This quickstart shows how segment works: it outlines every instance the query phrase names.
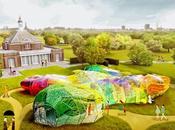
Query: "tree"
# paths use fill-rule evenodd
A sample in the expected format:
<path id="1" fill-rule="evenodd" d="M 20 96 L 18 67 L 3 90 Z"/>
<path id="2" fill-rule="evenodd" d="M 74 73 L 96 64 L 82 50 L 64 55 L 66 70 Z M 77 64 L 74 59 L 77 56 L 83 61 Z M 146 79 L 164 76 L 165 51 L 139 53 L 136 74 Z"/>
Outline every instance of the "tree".
<path id="1" fill-rule="evenodd" d="M 162 45 L 160 41 L 156 40 L 152 40 L 154 39 L 150 40 L 147 42 L 146 43 L 147 48 L 152 51 L 155 52 L 160 52 L 162 48 Z"/>
<path id="2" fill-rule="evenodd" d="M 2 32 L 4 33 L 0 33 L 0 37 L 3 37 L 1 38 L 6 39 L 10 34 L 10 32 Z"/>
<path id="3" fill-rule="evenodd" d="M 143 44 L 134 44 L 131 48 L 128 54 L 128 56 L 130 59 L 132 63 L 132 64 L 139 65 L 149 66 L 152 65 L 153 61 L 153 57 L 151 52 L 147 50 L 146 46 Z"/>
<path id="4" fill-rule="evenodd" d="M 169 53 L 171 51 L 169 50 L 175 48 L 175 42 L 174 37 L 168 36 L 164 36 L 164 38 L 163 36 L 161 40 L 163 47 L 164 48 L 168 50 Z"/>
<path id="5" fill-rule="evenodd" d="M 76 52 L 76 51 L 79 47 L 83 46 L 83 45 L 85 41 L 83 37 L 79 34 L 74 34 L 74 33 L 70 35 L 69 38 L 69 42 L 72 46 L 73 52 L 76 56 L 77 55 Z"/>
<path id="6" fill-rule="evenodd" d="M 98 37 L 96 37 L 97 45 L 98 43 L 100 47 L 104 49 L 105 49 L 105 50 L 108 54 L 110 50 L 111 38 L 111 36 L 107 33 L 102 33 L 96 36 Z"/>
<path id="7" fill-rule="evenodd" d="M 96 38 L 94 37 L 90 37 L 91 38 L 88 38 L 86 43 L 85 46 L 84 50 L 85 48 L 84 54 L 86 62 L 91 63 L 89 64 L 94 64 L 99 63 L 104 61 L 104 58 L 107 53 L 105 48 L 104 50 L 101 45 L 99 44 L 101 43 L 98 43 Z"/>
<path id="8" fill-rule="evenodd" d="M 174 48 L 172 57 L 175 62 L 175 50 Z"/>
<path id="9" fill-rule="evenodd" d="M 3 70 L 3 54 L 0 54 L 0 72 L 1 70 L 2 68 Z"/>
<path id="10" fill-rule="evenodd" d="M 154 34 L 149 32 L 147 32 L 143 34 L 142 39 L 145 43 L 149 41 L 154 39 Z"/>
<path id="11" fill-rule="evenodd" d="M 48 45 L 52 45 L 50 46 L 54 45 L 57 45 L 59 41 L 58 37 L 54 34 L 52 33 L 45 33 L 44 36 L 45 44 Z"/>
<path id="12" fill-rule="evenodd" d="M 84 59 L 84 55 L 85 49 L 84 51 L 85 42 L 84 38 L 79 34 L 71 34 L 69 38 L 69 41 L 72 46 L 73 52 L 77 57 L 80 63 L 84 63 L 82 62 L 86 59 Z"/>
<path id="13" fill-rule="evenodd" d="M 132 39 L 142 39 L 143 35 L 143 33 L 139 32 L 132 32 L 130 35 Z"/>
<path id="14" fill-rule="evenodd" d="M 111 49 L 118 50 L 129 48 L 132 46 L 133 42 L 133 41 L 130 36 L 126 35 L 117 34 L 117 36 L 116 34 L 112 40 L 111 47 Z"/>

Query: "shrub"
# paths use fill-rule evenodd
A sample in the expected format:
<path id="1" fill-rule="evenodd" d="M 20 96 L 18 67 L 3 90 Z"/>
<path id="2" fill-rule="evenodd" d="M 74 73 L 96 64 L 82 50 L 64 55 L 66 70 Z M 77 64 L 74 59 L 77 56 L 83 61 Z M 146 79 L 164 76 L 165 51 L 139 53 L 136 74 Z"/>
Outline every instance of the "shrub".
<path id="1" fill-rule="evenodd" d="M 80 63 L 77 57 L 73 57 L 75 58 L 70 58 L 70 64 L 75 64 Z"/>
<path id="2" fill-rule="evenodd" d="M 107 66 L 108 68 L 109 64 L 109 63 L 106 59 L 105 61 L 101 63 L 97 63 L 97 64 Z"/>

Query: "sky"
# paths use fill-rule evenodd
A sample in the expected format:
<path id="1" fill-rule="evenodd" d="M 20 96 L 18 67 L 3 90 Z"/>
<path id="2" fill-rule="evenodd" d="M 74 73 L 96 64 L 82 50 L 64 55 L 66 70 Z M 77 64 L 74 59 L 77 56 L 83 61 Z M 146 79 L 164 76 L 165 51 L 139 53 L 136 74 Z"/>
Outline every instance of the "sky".
<path id="1" fill-rule="evenodd" d="M 154 28 L 158 26 L 161 26 L 165 28 L 175 28 L 175 0 L 0 0 L 0 27 L 8 26 L 9 27 L 17 27 L 17 20 L 20 15 L 25 23 L 26 21 L 29 28 L 39 28 L 59 26 L 60 27 L 70 27 L 91 28 L 120 28 L 123 24 L 128 28 L 143 28 L 144 24 L 150 24 Z"/>

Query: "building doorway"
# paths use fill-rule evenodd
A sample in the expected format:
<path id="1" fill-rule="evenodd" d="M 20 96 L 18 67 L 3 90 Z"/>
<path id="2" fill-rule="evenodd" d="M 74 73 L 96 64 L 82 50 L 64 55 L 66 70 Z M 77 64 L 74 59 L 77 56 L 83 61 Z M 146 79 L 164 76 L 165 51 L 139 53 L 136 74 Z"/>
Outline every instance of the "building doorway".
<path id="1" fill-rule="evenodd" d="M 5 111 L 3 115 L 4 115 L 4 124 L 3 129 L 5 130 L 9 130 L 7 129 L 11 128 L 11 130 L 15 130 L 15 115 L 13 111 L 9 110 L 8 110 L 6 111 Z"/>
<path id="2" fill-rule="evenodd" d="M 59 54 L 56 54 L 56 62 L 59 62 L 60 60 L 60 58 Z"/>
<path id="3" fill-rule="evenodd" d="M 9 58 L 8 61 L 8 67 L 15 67 L 15 59 L 13 58 Z"/>

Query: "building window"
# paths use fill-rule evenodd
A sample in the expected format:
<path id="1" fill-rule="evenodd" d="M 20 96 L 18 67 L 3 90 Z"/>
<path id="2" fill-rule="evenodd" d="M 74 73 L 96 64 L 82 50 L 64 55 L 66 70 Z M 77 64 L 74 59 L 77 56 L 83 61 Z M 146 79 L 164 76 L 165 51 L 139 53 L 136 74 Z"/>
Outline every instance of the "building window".
<path id="1" fill-rule="evenodd" d="M 23 56 L 22 59 L 22 66 L 24 66 L 28 65 L 28 58 L 25 56 Z"/>
<path id="2" fill-rule="evenodd" d="M 26 43 L 25 45 L 25 49 L 31 49 L 30 43 Z"/>

